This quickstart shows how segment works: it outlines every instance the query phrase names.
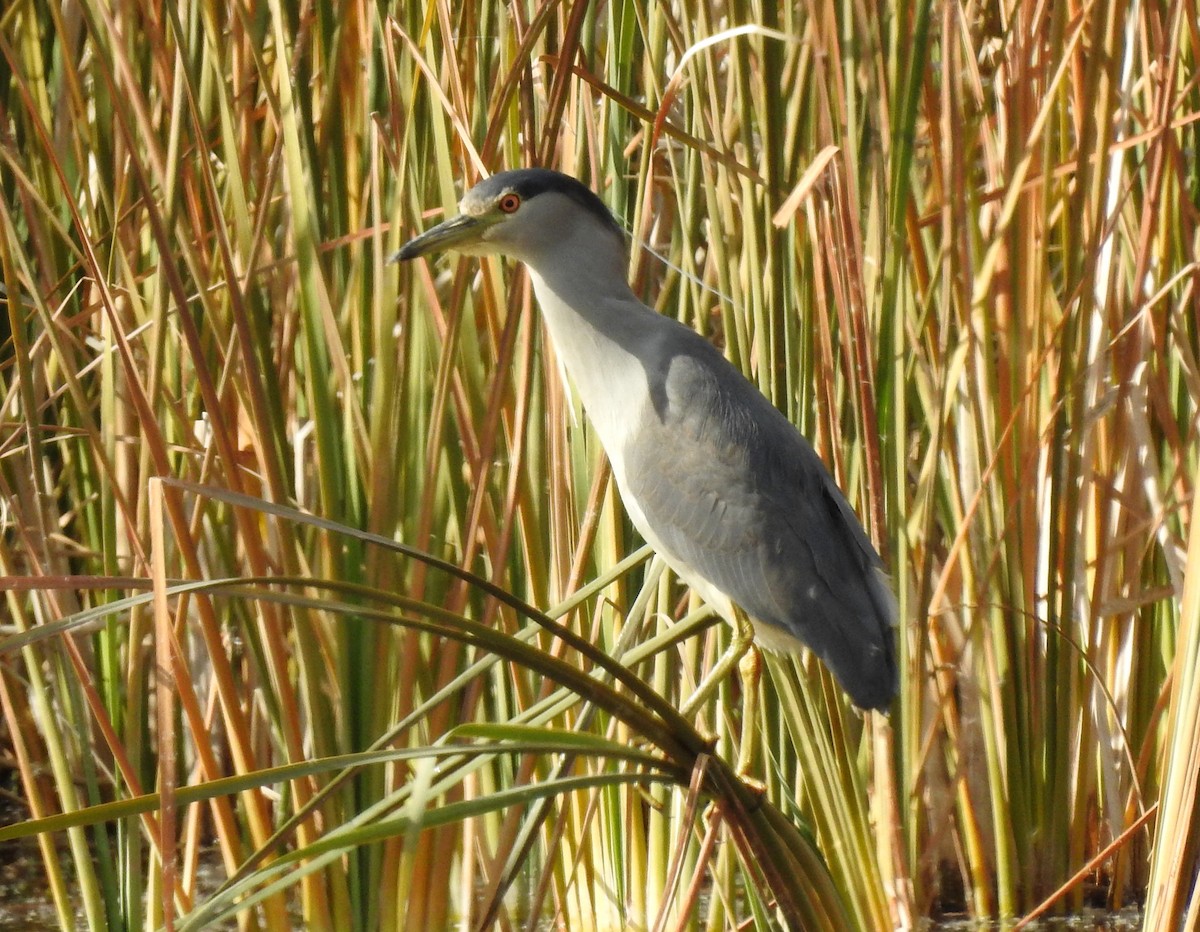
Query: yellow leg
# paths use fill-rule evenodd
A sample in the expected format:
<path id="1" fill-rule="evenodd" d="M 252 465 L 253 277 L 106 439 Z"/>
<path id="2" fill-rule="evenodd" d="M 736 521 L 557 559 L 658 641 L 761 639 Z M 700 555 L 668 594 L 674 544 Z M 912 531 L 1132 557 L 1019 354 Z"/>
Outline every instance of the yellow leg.
<path id="1" fill-rule="evenodd" d="M 752 644 L 750 648 L 739 661 L 739 672 L 742 686 L 743 700 L 740 738 L 736 772 L 741 777 L 751 777 L 755 762 L 757 720 L 762 662 L 761 653 Z"/>
<path id="2" fill-rule="evenodd" d="M 728 648 L 720 657 L 689 699 L 681 706 L 681 713 L 686 717 L 691 717 L 715 690 L 720 683 L 731 674 L 734 669 L 752 648 L 754 633 L 753 628 L 749 620 L 741 610 L 735 607 L 734 612 L 736 622 L 733 640 Z"/>

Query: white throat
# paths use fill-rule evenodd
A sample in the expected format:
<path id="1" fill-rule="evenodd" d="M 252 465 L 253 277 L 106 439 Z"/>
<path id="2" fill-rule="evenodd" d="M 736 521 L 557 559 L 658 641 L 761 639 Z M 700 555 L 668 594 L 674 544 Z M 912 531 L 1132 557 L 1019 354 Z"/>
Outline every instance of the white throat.
<path id="1" fill-rule="evenodd" d="M 646 315 L 658 316 L 629 293 L 615 297 L 597 298 L 595 291 L 588 288 L 587 276 L 558 276 L 551 282 L 530 267 L 531 279 L 554 349 L 567 373 L 614 466 L 618 468 L 632 414 L 627 399 L 648 397 L 648 382 L 642 362 L 628 349 L 648 334 Z"/>

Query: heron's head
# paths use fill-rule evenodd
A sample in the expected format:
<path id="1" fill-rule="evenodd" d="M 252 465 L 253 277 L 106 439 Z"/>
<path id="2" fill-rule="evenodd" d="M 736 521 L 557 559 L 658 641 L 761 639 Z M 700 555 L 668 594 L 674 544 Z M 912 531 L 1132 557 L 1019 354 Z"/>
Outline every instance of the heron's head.
<path id="1" fill-rule="evenodd" d="M 407 260 L 438 251 L 453 250 L 470 255 L 505 254 L 536 267 L 541 259 L 571 261 L 570 250 L 577 250 L 582 261 L 588 260 L 587 250 L 614 250 L 619 256 L 624 254 L 624 233 L 600 199 L 588 188 L 568 175 L 546 169 L 534 168 L 500 172 L 472 187 L 460 201 L 460 214 L 434 227 L 407 243 L 390 259 Z"/>

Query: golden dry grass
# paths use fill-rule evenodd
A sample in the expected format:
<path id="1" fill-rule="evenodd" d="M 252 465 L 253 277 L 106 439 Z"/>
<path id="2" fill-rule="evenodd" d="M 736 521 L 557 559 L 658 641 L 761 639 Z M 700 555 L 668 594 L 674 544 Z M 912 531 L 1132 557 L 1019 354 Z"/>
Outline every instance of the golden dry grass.
<path id="1" fill-rule="evenodd" d="M 65 928 L 78 908 L 89 927 L 195 927 L 231 915 L 245 928 L 427 929 L 552 918 L 565 928 L 893 927 L 953 911 L 980 917 L 1146 901 L 1147 929 L 1194 919 L 1200 690 L 1200 535 L 1193 505 L 1199 448 L 1196 13 L 1188 4 L 642 4 L 297 4 L 43 5 L 24 0 L 0 11 L 0 268 L 8 296 L 0 323 L 0 705 L 10 785 L 30 816 L 0 837 L 39 837 L 48 893 Z M 645 299 L 709 335 L 814 440 L 892 566 L 902 609 L 903 692 L 889 720 L 860 720 L 815 662 L 772 664 L 758 729 L 743 728 L 735 682 L 689 722 L 672 712 L 728 638 L 638 547 L 583 415 L 562 388 L 522 274 L 500 262 L 448 259 L 400 270 L 384 260 L 406 237 L 436 221 L 482 171 L 527 164 L 557 166 L 594 185 L 636 242 L 630 272 Z M 744 739 L 759 742 L 766 803 L 757 810 L 728 770 Z M 217 892 L 196 889 L 202 853 L 215 850 L 229 882 Z"/>

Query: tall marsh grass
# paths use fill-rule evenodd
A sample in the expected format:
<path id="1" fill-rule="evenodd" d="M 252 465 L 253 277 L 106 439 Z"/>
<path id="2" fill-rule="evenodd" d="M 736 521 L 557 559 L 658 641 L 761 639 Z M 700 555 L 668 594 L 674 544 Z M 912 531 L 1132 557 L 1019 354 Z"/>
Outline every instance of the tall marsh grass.
<path id="1" fill-rule="evenodd" d="M 452 927 L 601 929 L 894 928 L 950 913 L 989 918 L 1144 903 L 1147 929 L 1196 927 L 1200 750 L 1200 525 L 1193 507 L 1200 447 L 1197 15 L 1190 3 L 566 3 L 124 4 L 14 0 L 0 14 L 0 499 L 0 754 L 15 819 L 0 839 L 36 838 L 48 897 L 63 928 L 426 929 Z M 536 163 L 563 169 L 593 185 L 631 234 L 631 279 L 648 302 L 705 333 L 815 442 L 891 566 L 901 607 L 902 693 L 890 717 L 859 718 L 816 662 L 769 659 L 757 722 L 743 722 L 736 678 L 688 721 L 676 712 L 730 636 L 644 549 L 625 518 L 595 437 L 560 378 L 523 274 L 504 262 L 443 258 L 400 269 L 384 260 L 406 238 L 440 219 L 481 172 Z M 730 767 L 751 750 L 757 789 Z"/>

